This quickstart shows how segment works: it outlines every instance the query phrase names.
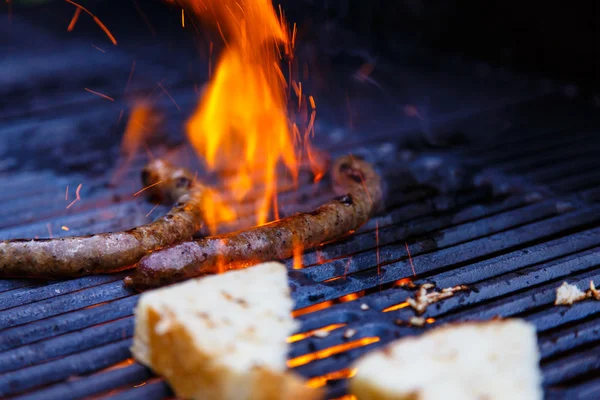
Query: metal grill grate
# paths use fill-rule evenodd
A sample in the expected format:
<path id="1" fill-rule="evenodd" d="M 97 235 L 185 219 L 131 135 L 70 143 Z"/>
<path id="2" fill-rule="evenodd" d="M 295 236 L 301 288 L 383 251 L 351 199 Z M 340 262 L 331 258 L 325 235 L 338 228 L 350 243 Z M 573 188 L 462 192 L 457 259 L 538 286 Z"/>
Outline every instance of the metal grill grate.
<path id="1" fill-rule="evenodd" d="M 333 156 L 352 151 L 375 163 L 388 181 L 387 210 L 346 239 L 303 254 L 304 268 L 288 272 L 305 338 L 293 341 L 290 356 L 298 373 L 327 385 L 331 399 L 342 396 L 346 389 L 345 370 L 361 354 L 401 336 L 413 335 L 446 322 L 514 316 L 526 318 L 538 327 L 547 398 L 594 398 L 600 396 L 600 303 L 588 301 L 569 308 L 553 306 L 555 288 L 566 279 L 583 287 L 591 280 L 600 281 L 600 182 L 597 135 L 600 122 L 593 108 L 555 94 L 529 99 L 527 95 L 511 99 L 512 105 L 473 108 L 466 112 L 450 106 L 429 129 L 471 139 L 473 144 L 458 147 L 423 145 L 419 131 L 382 125 L 377 113 L 350 133 L 323 124 L 317 145 Z M 0 397 L 26 399 L 71 399 L 95 396 L 122 399 L 171 397 L 167 384 L 131 359 L 129 348 L 133 331 L 133 310 L 139 295 L 123 287 L 122 274 L 44 283 L 25 280 L 0 280 Z M 106 140 L 106 124 L 116 133 L 123 125 L 112 126 L 124 103 L 109 104 L 93 98 L 70 103 L 80 88 L 70 88 L 46 96 L 57 101 L 32 108 L 33 117 L 19 112 L 16 105 L 0 113 L 4 123 L 0 132 L 6 139 L 0 150 L 11 162 L 3 164 L 4 175 L 0 177 L 0 237 L 5 238 L 68 234 L 60 229 L 67 225 L 72 235 L 129 228 L 152 218 L 144 216 L 152 206 L 133 196 L 144 157 L 137 158 L 120 184 L 109 185 L 118 152 L 118 133 L 109 134 L 115 141 Z M 414 315 L 409 308 L 399 306 L 414 292 L 397 283 L 408 276 L 417 284 L 431 282 L 442 288 L 465 284 L 470 289 L 429 308 L 424 316 L 432 321 L 422 329 L 397 323 Z M 315 189 L 307 180 L 297 193 L 283 194 L 286 214 L 317 204 L 331 195 Z M 73 188 L 83 181 L 80 204 L 66 211 L 62 198 L 67 183 Z M 196 97 L 182 89 L 171 92 L 183 110 L 192 108 Z M 128 69 L 130 59 L 113 57 L 111 71 Z M 87 130 L 89 142 L 73 144 L 73 138 Z M 310 333 L 323 327 L 331 331 L 326 337 Z M 93 72 L 86 71 L 78 81 L 94 80 Z M 5 94 L 16 97 L 18 82 Z M 367 135 L 369 126 L 375 126 L 377 133 Z M 103 88 L 110 95 L 114 82 Z M 171 119 L 181 121 L 181 114 L 172 114 Z"/>

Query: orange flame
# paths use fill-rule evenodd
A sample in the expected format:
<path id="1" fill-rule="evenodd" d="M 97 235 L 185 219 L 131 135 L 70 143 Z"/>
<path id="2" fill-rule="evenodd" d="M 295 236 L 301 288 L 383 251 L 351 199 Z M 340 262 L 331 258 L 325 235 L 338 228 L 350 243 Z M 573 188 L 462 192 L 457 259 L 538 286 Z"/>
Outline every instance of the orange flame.
<path id="1" fill-rule="evenodd" d="M 298 164 L 286 111 L 286 82 L 279 65 L 281 55 L 276 44 L 282 44 L 287 53 L 291 48 L 284 22 L 278 18 L 269 0 L 189 0 L 193 12 L 215 23 L 226 46 L 202 100 L 187 124 L 187 135 L 194 148 L 203 159 L 210 170 L 219 172 L 224 179 L 225 189 L 232 194 L 235 201 L 240 202 L 246 197 L 251 189 L 259 188 L 262 195 L 257 201 L 256 221 L 259 225 L 267 222 L 269 213 L 276 196 L 277 167 L 280 161 L 290 170 L 293 180 L 297 178 Z"/>
<path id="2" fill-rule="evenodd" d="M 202 206 L 204 222 L 205 222 L 211 234 L 216 234 L 218 226 L 222 223 L 234 221 L 237 216 L 235 210 L 228 206 L 214 190 L 210 189 L 206 189 L 202 198 Z"/>

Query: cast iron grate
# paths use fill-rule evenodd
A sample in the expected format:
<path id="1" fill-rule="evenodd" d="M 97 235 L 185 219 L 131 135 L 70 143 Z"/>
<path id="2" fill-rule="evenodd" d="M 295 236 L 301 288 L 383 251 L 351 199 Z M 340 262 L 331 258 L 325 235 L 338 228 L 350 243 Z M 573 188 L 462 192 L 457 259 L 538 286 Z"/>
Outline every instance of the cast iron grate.
<path id="1" fill-rule="evenodd" d="M 592 280 L 600 281 L 600 182 L 597 135 L 600 122 L 592 108 L 552 93 L 529 101 L 524 97 L 511 100 L 513 104 L 455 114 L 428 128 L 450 134 L 432 145 L 416 130 L 380 129 L 374 134 L 341 133 L 324 124 L 317 145 L 333 156 L 351 151 L 375 163 L 388 181 L 386 210 L 350 237 L 302 255 L 304 269 L 293 270 L 291 260 L 286 261 L 304 338 L 293 341 L 290 356 L 297 372 L 327 387 L 331 399 L 345 395 L 349 365 L 360 355 L 403 335 L 413 335 L 445 322 L 515 316 L 526 318 L 538 327 L 547 398 L 594 398 L 600 396 L 600 303 L 591 301 L 568 308 L 553 306 L 555 288 L 565 279 L 584 287 Z M 133 331 L 133 310 L 139 295 L 122 286 L 122 274 L 44 283 L 25 280 L 0 280 L 0 398 L 49 399 L 108 397 L 117 399 L 162 398 L 172 396 L 166 384 L 130 358 L 129 348 Z M 27 155 L 15 151 L 15 162 L 2 165 L 0 204 L 0 238 L 68 234 L 79 234 L 128 228 L 153 218 L 145 216 L 152 206 L 132 196 L 139 187 L 136 176 L 146 157 L 137 157 L 119 185 L 111 185 L 119 142 L 103 140 L 107 132 L 95 126 L 124 107 L 117 102 L 87 111 L 88 103 L 63 106 L 44 105 L 30 118 L 11 110 L 0 117 L 6 122 L 0 132 L 7 140 L 3 154 L 27 132 L 37 138 L 17 150 L 48 154 L 33 163 L 25 162 Z M 470 289 L 429 308 L 424 316 L 432 322 L 421 328 L 398 324 L 414 315 L 410 308 L 400 306 L 413 292 L 399 283 L 407 277 L 417 284 L 429 282 L 440 288 L 466 284 Z M 307 175 L 299 192 L 282 194 L 285 214 L 309 208 L 332 195 L 324 189 L 317 190 Z M 89 130 L 92 142 L 65 152 L 68 136 L 39 141 L 46 134 L 64 129 Z M 73 188 L 83 181 L 80 204 L 66 211 L 62 198 L 66 184 Z M 192 108 L 196 97 L 174 89 L 182 109 Z M 476 135 L 490 132 L 490 125 L 503 127 L 484 141 Z M 312 333 L 323 327 L 330 331 L 326 338 Z M 453 147 L 453 139 L 472 143 Z M 72 87 L 60 95 L 68 98 Z"/>

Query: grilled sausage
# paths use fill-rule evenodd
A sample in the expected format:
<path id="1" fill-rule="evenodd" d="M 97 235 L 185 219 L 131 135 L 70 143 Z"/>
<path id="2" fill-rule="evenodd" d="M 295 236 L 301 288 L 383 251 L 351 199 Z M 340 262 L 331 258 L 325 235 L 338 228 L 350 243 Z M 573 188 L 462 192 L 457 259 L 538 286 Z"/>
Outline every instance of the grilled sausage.
<path id="1" fill-rule="evenodd" d="M 151 223 L 123 232 L 105 233 L 86 236 L 49 239 L 21 239 L 0 241 L 0 277 L 63 278 L 120 271 L 134 266 L 137 261 L 149 251 L 181 241 L 190 239 L 195 231 L 200 230 L 202 217 L 201 210 L 204 187 L 195 181 L 189 171 L 175 167 L 161 160 L 155 160 L 147 165 L 142 172 L 142 180 L 149 193 L 163 202 L 176 202 L 175 206 L 164 216 Z"/>
<path id="2" fill-rule="evenodd" d="M 125 279 L 126 284 L 140 290 L 161 286 L 205 274 L 219 272 L 224 269 L 240 268 L 265 261 L 289 258 L 293 255 L 295 248 L 308 249 L 339 238 L 352 232 L 365 223 L 381 204 L 382 198 L 382 186 L 380 177 L 366 161 L 355 159 L 351 156 L 343 156 L 334 163 L 332 173 L 335 191 L 338 197 L 309 213 L 301 213 L 264 225 L 247 230 L 181 243 L 149 254 L 141 259 L 134 273 Z"/>

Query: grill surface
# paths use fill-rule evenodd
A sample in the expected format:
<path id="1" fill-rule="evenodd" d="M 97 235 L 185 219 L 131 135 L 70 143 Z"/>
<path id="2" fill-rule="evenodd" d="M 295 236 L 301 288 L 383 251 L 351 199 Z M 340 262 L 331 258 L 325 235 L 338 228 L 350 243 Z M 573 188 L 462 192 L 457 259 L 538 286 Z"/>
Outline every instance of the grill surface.
<path id="1" fill-rule="evenodd" d="M 344 110 L 335 101 L 336 92 L 319 100 L 320 126 L 315 144 L 333 156 L 350 151 L 376 163 L 388 183 L 386 210 L 349 238 L 303 254 L 304 269 L 294 270 L 287 259 L 291 286 L 305 338 L 292 343 L 290 358 L 295 360 L 295 371 L 309 378 L 322 377 L 332 399 L 344 395 L 347 386 L 343 371 L 359 356 L 394 339 L 449 322 L 488 319 L 496 316 L 525 318 L 537 326 L 547 398 L 596 398 L 600 396 L 600 302 L 586 301 L 569 308 L 553 306 L 555 288 L 565 279 L 584 288 L 591 280 L 600 281 L 600 193 L 598 111 L 584 99 L 564 96 L 559 87 L 494 70 L 483 79 L 474 68 L 448 60 L 426 73 L 416 72 L 431 61 L 426 54 L 413 67 L 393 66 L 389 76 L 383 66 L 379 77 L 402 76 L 389 84 L 394 101 L 372 88 L 357 88 Z M 189 155 L 181 143 L 180 124 L 197 101 L 186 75 L 172 66 L 137 57 L 136 79 L 126 84 L 133 60 L 124 52 L 110 48 L 110 57 L 89 46 L 88 42 L 76 40 L 43 63 L 44 54 L 12 52 L 11 66 L 1 67 L 1 155 L 0 238 L 63 236 L 126 229 L 153 219 L 146 215 L 153 206 L 132 195 L 140 188 L 137 176 L 146 156 L 137 156 L 119 184 L 111 184 L 119 161 L 119 144 L 128 108 L 123 92 L 147 94 L 163 79 L 178 107 L 165 96 L 157 100 L 168 115 L 167 124 L 152 151 L 185 160 Z M 74 399 L 94 396 L 118 399 L 159 399 L 172 396 L 166 383 L 132 360 L 129 350 L 133 333 L 133 310 L 139 295 L 122 286 L 123 273 L 47 283 L 25 280 L 0 280 L 0 398 Z M 414 293 L 396 282 L 409 276 L 417 284 L 431 282 L 441 288 L 465 283 L 470 289 L 429 308 L 424 316 L 436 320 L 422 329 L 397 323 L 414 315 L 410 308 L 395 307 Z M 332 196 L 305 178 L 300 190 L 280 195 L 284 215 L 310 208 Z M 66 211 L 65 189 L 68 184 L 72 191 L 82 182 L 81 201 Z M 20 32 L 36 32 L 34 27 L 15 20 L 9 34 L 21 38 Z M 116 98 L 111 103 L 82 90 L 85 86 Z M 420 117 L 403 114 L 403 104 L 416 104 Z M 311 331 L 325 327 L 332 330 L 327 337 L 312 336 Z M 75 62 L 80 63 L 75 74 L 64 73 Z M 349 328 L 357 331 L 350 339 L 343 335 Z M 61 42 L 48 39 L 45 49 Z"/>

